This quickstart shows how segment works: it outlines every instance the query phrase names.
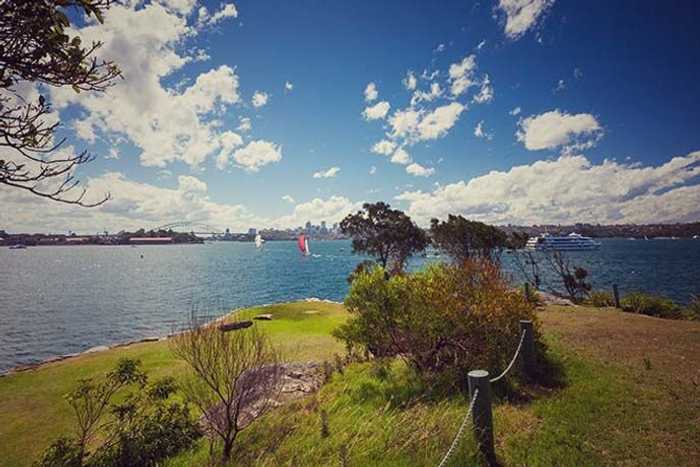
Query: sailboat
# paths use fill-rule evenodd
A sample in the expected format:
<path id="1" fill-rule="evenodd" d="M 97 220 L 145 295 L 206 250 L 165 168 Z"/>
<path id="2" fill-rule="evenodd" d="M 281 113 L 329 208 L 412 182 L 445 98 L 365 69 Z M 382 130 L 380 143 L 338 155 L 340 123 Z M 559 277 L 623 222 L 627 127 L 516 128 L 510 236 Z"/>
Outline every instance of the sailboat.
<path id="1" fill-rule="evenodd" d="M 258 234 L 255 237 L 255 244 L 257 248 L 262 248 L 263 244 L 266 241 L 260 236 L 262 235 Z"/>
<path id="2" fill-rule="evenodd" d="M 298 238 L 298 247 L 304 256 L 309 256 L 310 254 L 308 239 L 304 234 L 301 234 Z"/>

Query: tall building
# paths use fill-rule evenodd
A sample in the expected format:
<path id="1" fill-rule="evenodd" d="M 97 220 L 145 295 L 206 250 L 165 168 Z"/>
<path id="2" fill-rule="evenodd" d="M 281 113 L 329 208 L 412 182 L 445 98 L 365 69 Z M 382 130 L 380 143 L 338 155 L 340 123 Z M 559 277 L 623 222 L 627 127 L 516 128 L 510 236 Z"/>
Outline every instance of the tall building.
<path id="1" fill-rule="evenodd" d="M 255 228 L 249 228 L 248 233 L 249 236 L 255 236 L 257 233 L 257 229 Z"/>
<path id="2" fill-rule="evenodd" d="M 305 229 L 306 233 L 311 233 L 312 227 L 312 225 L 310 221 L 307 221 L 306 226 L 305 224 Z"/>

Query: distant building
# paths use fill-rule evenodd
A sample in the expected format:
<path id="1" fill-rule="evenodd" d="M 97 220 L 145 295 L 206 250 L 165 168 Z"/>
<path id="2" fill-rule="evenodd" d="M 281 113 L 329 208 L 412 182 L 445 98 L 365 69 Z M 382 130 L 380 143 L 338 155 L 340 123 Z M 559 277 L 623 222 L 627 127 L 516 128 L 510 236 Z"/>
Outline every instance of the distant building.
<path id="1" fill-rule="evenodd" d="M 305 226 L 305 230 L 307 233 L 311 233 L 312 229 L 312 225 L 310 221 L 307 221 L 306 225 Z"/>
<path id="2" fill-rule="evenodd" d="M 255 228 L 249 228 L 248 231 L 248 235 L 251 236 L 255 236 L 257 233 L 257 229 Z"/>
<path id="3" fill-rule="evenodd" d="M 320 231 L 322 234 L 326 234 L 328 233 L 327 224 L 326 226 L 326 221 L 322 221 L 321 224 Z"/>

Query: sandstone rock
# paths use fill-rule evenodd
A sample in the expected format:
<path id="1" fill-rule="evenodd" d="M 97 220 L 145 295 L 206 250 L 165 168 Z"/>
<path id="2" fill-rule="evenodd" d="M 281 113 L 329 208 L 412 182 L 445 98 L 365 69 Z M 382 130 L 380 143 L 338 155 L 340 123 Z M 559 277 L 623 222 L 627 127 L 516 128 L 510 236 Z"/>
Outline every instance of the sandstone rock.
<path id="1" fill-rule="evenodd" d="M 229 323 L 224 323 L 219 325 L 219 331 L 226 332 L 247 328 L 253 325 L 252 321 L 247 320 L 245 321 L 241 321 Z"/>

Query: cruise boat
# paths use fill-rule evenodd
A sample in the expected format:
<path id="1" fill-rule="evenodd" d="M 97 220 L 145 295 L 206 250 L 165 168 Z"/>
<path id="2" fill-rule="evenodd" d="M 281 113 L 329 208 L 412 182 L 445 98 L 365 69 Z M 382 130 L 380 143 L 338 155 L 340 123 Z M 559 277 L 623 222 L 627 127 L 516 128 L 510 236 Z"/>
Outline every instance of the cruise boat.
<path id="1" fill-rule="evenodd" d="M 568 235 L 552 235 L 545 233 L 538 236 L 529 238 L 526 244 L 525 248 L 531 250 L 544 250 L 567 251 L 575 251 L 596 250 L 600 248 L 601 243 L 593 240 L 593 239 L 576 233 L 572 233 Z"/>

